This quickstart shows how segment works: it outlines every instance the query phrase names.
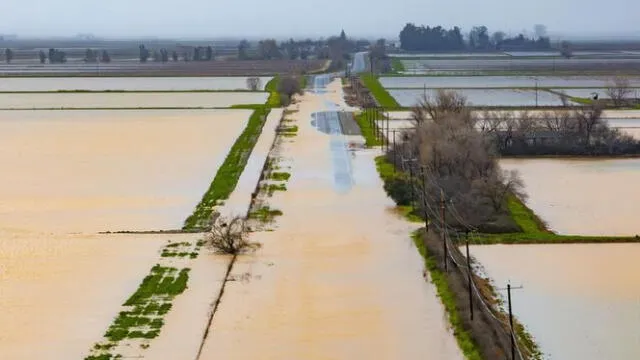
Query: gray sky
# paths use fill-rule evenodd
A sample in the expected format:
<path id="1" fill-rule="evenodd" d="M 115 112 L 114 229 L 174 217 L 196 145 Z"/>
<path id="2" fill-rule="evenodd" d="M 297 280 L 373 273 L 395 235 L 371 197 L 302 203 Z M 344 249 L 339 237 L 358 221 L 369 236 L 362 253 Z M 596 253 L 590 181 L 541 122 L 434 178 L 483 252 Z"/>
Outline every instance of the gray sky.
<path id="1" fill-rule="evenodd" d="M 507 0 L 397 0 L 393 1 L 349 0 L 298 1 L 290 0 L 86 0 L 0 0 L 0 33 L 28 36 L 68 36 L 80 33 L 92 33 L 97 36 L 116 37 L 133 36 L 188 37 L 218 37 L 229 36 L 240 37 L 325 36 L 337 33 L 342 27 L 351 36 L 396 36 L 405 23 L 452 26 L 459 25 L 466 31 L 473 25 L 484 24 L 492 31 L 520 32 L 525 29 L 532 33 L 534 23 L 546 24 L 551 34 L 579 34 L 583 32 L 590 34 L 617 34 L 640 33 L 640 24 L 636 18 L 640 8 L 640 3 L 630 0 L 545 0 L 529 1 Z"/>

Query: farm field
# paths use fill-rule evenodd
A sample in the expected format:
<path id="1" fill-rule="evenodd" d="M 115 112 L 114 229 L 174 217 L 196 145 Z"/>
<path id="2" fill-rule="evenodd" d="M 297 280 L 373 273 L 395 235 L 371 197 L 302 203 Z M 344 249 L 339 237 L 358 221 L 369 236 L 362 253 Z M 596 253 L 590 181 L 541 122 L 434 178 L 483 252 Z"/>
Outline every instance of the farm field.
<path id="1" fill-rule="evenodd" d="M 537 106 L 561 106 L 562 102 L 559 96 L 542 90 L 537 91 L 537 101 L 536 99 L 536 90 L 491 89 L 460 89 L 456 91 L 465 96 L 472 106 L 518 107 L 519 106 Z M 426 97 L 433 98 L 436 94 L 436 90 L 432 89 L 423 90 L 419 89 L 404 89 L 400 90 L 390 90 L 389 92 L 398 102 L 402 106 L 408 107 L 413 106 L 423 97 L 426 92 Z"/>
<path id="2" fill-rule="evenodd" d="M 235 140 L 243 129 L 250 115 L 250 110 L 110 111 L 99 110 L 85 111 L 0 111 L 0 160 L 8 170 L 0 179 L 0 229 L 13 229 L 18 232 L 32 230 L 66 232 L 92 232 L 103 231 L 179 229 L 200 199 Z"/>
<path id="3" fill-rule="evenodd" d="M 437 76 L 431 77 L 417 76 L 415 77 L 381 77 L 380 82 L 386 89 L 425 88 L 519 88 L 523 87 L 532 88 L 536 87 L 536 83 L 539 88 L 602 88 L 612 81 L 610 77 L 594 76 L 573 77 L 549 76 L 451 76 Z M 629 80 L 631 86 L 640 87 L 640 78 L 632 77 Z"/>
<path id="4" fill-rule="evenodd" d="M 107 77 L 101 78 L 97 77 L 47 78 L 6 78 L 0 80 L 0 92 L 33 92 L 66 91 L 174 91 L 229 90 L 247 90 L 247 77 L 158 77 L 154 78 L 146 77 Z M 272 77 L 260 77 L 261 91 Z"/>
<path id="5" fill-rule="evenodd" d="M 204 108 L 227 107 L 239 104 L 257 104 L 264 103 L 269 95 L 265 92 L 229 92 L 223 93 L 219 92 L 211 93 L 204 92 L 192 93 L 181 92 L 177 93 L 37 93 L 33 94 L 9 93 L 0 95 L 0 108 L 5 109 L 57 109 L 61 108 L 84 109 L 104 108 L 108 109 L 123 108 Z"/>

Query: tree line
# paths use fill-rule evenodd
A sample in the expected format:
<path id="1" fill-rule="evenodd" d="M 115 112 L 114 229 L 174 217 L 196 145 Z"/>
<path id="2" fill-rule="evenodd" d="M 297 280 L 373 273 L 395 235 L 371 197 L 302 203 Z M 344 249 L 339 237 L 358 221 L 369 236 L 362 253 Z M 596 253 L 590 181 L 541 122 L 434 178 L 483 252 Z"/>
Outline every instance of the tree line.
<path id="1" fill-rule="evenodd" d="M 411 51 L 460 51 L 464 50 L 475 51 L 510 50 L 548 50 L 552 48 L 549 38 L 546 34 L 546 28 L 542 25 L 535 25 L 535 36 L 529 37 L 522 34 L 509 38 L 504 32 L 498 31 L 490 33 L 486 26 L 474 26 L 468 34 L 464 35 L 458 25 L 450 29 L 446 29 L 441 26 L 417 26 L 411 23 L 407 23 L 400 33 L 400 42 L 402 50 Z"/>

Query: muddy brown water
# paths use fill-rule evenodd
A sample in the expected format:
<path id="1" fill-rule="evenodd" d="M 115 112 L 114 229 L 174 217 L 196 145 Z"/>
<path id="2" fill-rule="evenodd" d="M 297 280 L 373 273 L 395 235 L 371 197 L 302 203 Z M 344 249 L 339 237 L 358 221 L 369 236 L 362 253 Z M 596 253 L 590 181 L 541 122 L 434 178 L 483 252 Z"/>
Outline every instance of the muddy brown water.
<path id="1" fill-rule="evenodd" d="M 522 285 L 523 289 L 515 290 L 512 295 L 514 312 L 527 327 L 536 339 L 545 355 L 544 359 L 575 359 L 590 360 L 613 359 L 640 359 L 640 262 L 640 244 L 572 244 L 568 245 L 515 245 L 475 246 L 471 248 L 472 256 L 482 263 L 487 273 L 498 287 L 506 287 L 508 280 L 514 285 Z"/>
<path id="2" fill-rule="evenodd" d="M 586 235 L 640 235 L 640 222 L 638 222 L 638 204 L 640 204 L 640 191 L 637 191 L 637 186 L 640 182 L 640 159 L 503 159 L 499 162 L 503 168 L 519 170 L 525 182 L 526 191 L 529 196 L 527 203 L 549 226 L 553 230 L 563 234 Z"/>
<path id="3" fill-rule="evenodd" d="M 233 270 L 235 281 L 228 282 L 200 359 L 366 359 L 463 359 L 448 326 L 442 306 L 432 286 L 422 278 L 423 263 L 409 236 L 410 231 L 416 227 L 399 218 L 391 210 L 394 204 L 385 195 L 374 165 L 375 152 L 365 151 L 352 154 L 348 152 L 352 185 L 344 189 L 335 178 L 336 164 L 333 157 L 343 154 L 332 150 L 332 142 L 337 135 L 324 134 L 311 125 L 311 113 L 336 108 L 341 100 L 339 82 L 333 82 L 323 94 L 306 94 L 299 106 L 299 112 L 292 114 L 300 129 L 297 137 L 283 148 L 284 164 L 292 166 L 292 176 L 285 192 L 277 193 L 270 201 L 271 207 L 283 210 L 284 215 L 276 220 L 275 231 L 254 233 L 253 239 L 264 245 L 256 254 L 240 257 Z"/>
<path id="4" fill-rule="evenodd" d="M 0 178 L 0 228 L 17 230 L 78 231 L 154 230 L 179 228 L 201 198 L 233 143 L 243 129 L 250 114 L 249 110 L 205 110 L 199 111 L 12 111 L 0 112 L 0 162 L 6 170 Z"/>

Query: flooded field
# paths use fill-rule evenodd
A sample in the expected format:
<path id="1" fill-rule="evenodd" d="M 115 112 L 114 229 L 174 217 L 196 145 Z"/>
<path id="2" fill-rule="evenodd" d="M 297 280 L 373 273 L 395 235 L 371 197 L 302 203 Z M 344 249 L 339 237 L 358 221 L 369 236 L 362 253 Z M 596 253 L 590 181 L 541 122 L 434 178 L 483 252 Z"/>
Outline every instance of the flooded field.
<path id="1" fill-rule="evenodd" d="M 262 92 L 224 92 L 208 93 L 203 92 L 199 93 L 47 93 L 27 94 L 9 93 L 0 95 L 0 109 L 41 109 L 74 108 L 80 109 L 105 108 L 111 109 L 118 108 L 175 108 L 202 107 L 206 108 L 221 107 L 227 107 L 240 104 L 260 104 L 266 101 L 268 93 Z"/>
<path id="2" fill-rule="evenodd" d="M 170 239 L 178 239 L 177 235 L 54 235 L 48 232 L 29 232 L 10 229 L 3 223 L 0 227 L 0 354 L 2 359 L 21 360 L 46 359 L 56 360 L 83 359 L 91 345 L 102 336 L 123 302 L 132 294 L 159 256 L 159 249 Z"/>
<path id="3" fill-rule="evenodd" d="M 251 111 L 247 110 L 135 111 L 124 110 L 115 112 L 94 110 L 90 111 L 0 111 L 0 162 L 6 170 L 0 178 L 0 228 L 15 231 L 81 231 L 152 230 L 180 228 L 184 219 L 189 215 L 202 196 L 235 140 L 245 126 Z"/>
<path id="4" fill-rule="evenodd" d="M 559 96 L 542 90 L 537 91 L 537 96 L 535 90 L 488 89 L 461 89 L 456 91 L 466 97 L 470 104 L 476 106 L 534 106 L 537 104 L 541 106 L 560 106 L 562 103 Z M 404 89 L 402 90 L 389 90 L 389 92 L 401 106 L 414 106 L 418 101 L 426 92 L 426 96 L 433 99 L 437 94 L 436 90 L 432 89 L 426 89 L 426 91 L 419 89 Z"/>
<path id="5" fill-rule="evenodd" d="M 640 181 L 640 159 L 615 159 L 605 160 L 583 159 L 503 159 L 499 162 L 503 168 L 509 170 L 519 170 L 525 182 L 526 190 L 529 196 L 527 203 L 549 226 L 553 230 L 563 234 L 586 235 L 640 235 L 640 224 L 637 218 L 640 193 L 636 188 Z"/>
<path id="6" fill-rule="evenodd" d="M 498 287 L 505 287 L 509 280 L 514 286 L 522 285 L 523 289 L 515 290 L 512 295 L 514 313 L 535 337 L 545 355 L 544 359 L 572 359 L 591 360 L 614 359 L 640 359 L 640 264 L 637 260 L 640 256 L 640 244 L 572 244 L 568 245 L 518 245 L 474 246 L 470 252 L 484 267 L 487 273 Z"/>
<path id="7" fill-rule="evenodd" d="M 427 88 L 503 88 L 536 87 L 536 81 L 539 88 L 551 87 L 562 88 L 570 88 L 574 87 L 587 88 L 603 88 L 610 82 L 610 78 L 606 77 L 581 77 L 525 76 L 435 76 L 430 77 L 422 76 L 415 77 L 381 77 L 380 81 L 383 86 L 388 89 L 397 88 L 416 88 L 420 89 Z M 630 85 L 640 87 L 640 78 L 629 78 Z"/>
<path id="8" fill-rule="evenodd" d="M 202 90 L 247 90 L 247 77 L 158 77 L 154 78 L 150 77 L 80 77 L 58 78 L 35 77 L 33 78 L 5 78 L 0 81 L 0 91 L 8 92 L 15 91 L 27 92 L 36 91 L 73 91 L 77 90 L 88 91 L 179 91 Z M 260 77 L 262 90 L 271 77 Z"/>
<path id="9" fill-rule="evenodd" d="M 338 150 L 336 139 L 341 135 L 324 133 L 312 124 L 312 114 L 344 108 L 339 82 L 334 80 L 322 94 L 305 94 L 298 111 L 292 115 L 301 129 L 291 144 L 285 144 L 281 152 L 285 166 L 291 166 L 291 177 L 286 190 L 269 199 L 270 207 L 283 210 L 284 215 L 276 219 L 275 231 L 253 233 L 254 239 L 264 245 L 255 255 L 240 257 L 233 270 L 234 278 L 242 276 L 248 280 L 229 282 L 204 347 L 201 359 L 383 359 L 463 359 L 461 354 L 447 326 L 442 307 L 431 284 L 425 282 L 421 275 L 423 263 L 408 235 L 415 226 L 407 223 L 392 212 L 393 203 L 385 195 L 373 161 L 376 151 L 351 152 Z M 343 187 L 345 179 L 353 186 Z M 246 339 L 251 339 L 251 346 L 245 346 Z M 347 164 L 352 171 L 344 171 Z"/>

